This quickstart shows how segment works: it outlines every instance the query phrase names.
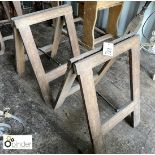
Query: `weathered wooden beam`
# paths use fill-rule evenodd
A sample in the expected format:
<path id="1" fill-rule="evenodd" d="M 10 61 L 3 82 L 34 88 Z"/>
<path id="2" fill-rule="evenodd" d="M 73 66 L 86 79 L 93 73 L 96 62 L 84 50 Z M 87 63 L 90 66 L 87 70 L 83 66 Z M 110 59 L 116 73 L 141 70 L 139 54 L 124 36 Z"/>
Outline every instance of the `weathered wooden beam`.
<path id="1" fill-rule="evenodd" d="M 22 13 L 21 2 L 19 1 L 12 1 L 13 4 L 15 9 L 18 16 L 20 16 L 24 13 Z"/>
<path id="2" fill-rule="evenodd" d="M 49 86 L 48 81 L 46 77 L 45 72 L 40 59 L 37 48 L 36 47 L 35 43 L 33 39 L 32 33 L 30 27 L 26 27 L 19 29 L 23 42 L 29 58 L 33 68 L 35 74 L 39 84 L 43 97 L 46 103 L 51 104 L 51 95 Z"/>
<path id="3" fill-rule="evenodd" d="M 58 49 L 58 48 L 60 41 L 63 27 L 64 19 L 64 17 L 59 17 L 56 21 L 55 25 L 56 23 L 56 25 L 54 33 L 52 40 L 53 40 L 51 51 L 51 57 L 52 57 L 56 56 Z"/>
<path id="4" fill-rule="evenodd" d="M 16 27 L 19 28 L 32 25 L 35 24 L 45 21 L 55 18 L 69 14 L 72 14 L 72 10 L 71 5 L 70 7 L 67 3 L 66 5 L 62 5 L 61 7 L 56 7 L 44 10 L 35 12 L 34 13 L 30 13 L 22 16 L 12 18 L 16 24 Z"/>
<path id="5" fill-rule="evenodd" d="M 83 73 L 81 74 L 80 72 L 80 76 L 78 76 L 81 89 L 82 95 L 84 102 L 86 112 L 88 120 L 88 122 L 90 133 L 91 138 L 95 154 L 96 153 L 102 153 L 103 145 L 102 133 L 101 128 L 101 124 L 100 120 L 99 109 L 98 107 L 96 93 L 95 88 L 93 75 L 93 71 L 89 69 L 83 74 Z"/>
<path id="6" fill-rule="evenodd" d="M 94 40 L 94 45 L 105 41 L 106 40 L 113 38 L 114 37 L 110 34 L 106 34 L 103 36 L 99 37 L 95 39 Z"/>
<path id="7" fill-rule="evenodd" d="M 129 51 L 129 55 L 130 71 L 130 84 L 131 96 L 131 100 L 133 100 L 135 104 L 134 105 L 134 110 L 132 114 L 132 123 L 133 127 L 135 127 L 139 124 L 140 120 L 140 51 L 139 53 L 140 49 L 140 42 L 137 42 L 135 46 Z"/>
<path id="8" fill-rule="evenodd" d="M 134 107 L 135 103 L 133 102 L 131 102 L 131 103 L 123 108 L 118 112 L 111 118 L 106 122 L 102 125 L 102 135 L 108 134 L 106 133 L 108 132 L 115 126 L 130 114 L 134 111 Z"/>
<path id="9" fill-rule="evenodd" d="M 25 51 L 21 36 L 19 30 L 17 30 L 14 26 L 14 34 L 15 42 L 15 46 L 16 52 L 15 50 L 16 54 L 16 69 L 18 73 L 18 74 L 20 77 L 24 74 L 25 68 L 25 55 L 24 53 Z"/>
<path id="10" fill-rule="evenodd" d="M 85 59 L 80 61 L 81 62 L 77 62 L 75 65 L 77 69 L 78 66 L 80 70 L 81 69 L 84 71 L 82 68 L 84 68 L 84 66 L 87 66 L 91 68 L 95 68 L 94 67 L 99 65 L 111 59 L 111 57 L 110 56 L 106 56 L 102 54 L 102 50 L 101 52 L 99 52 Z M 130 38 L 129 38 L 126 40 L 117 44 L 117 46 L 115 46 L 113 54 L 113 58 L 114 58 L 121 54 L 125 51 L 127 51 L 132 48 L 131 45 L 134 46 L 136 46 L 136 44 L 139 40 L 139 37 L 138 36 L 134 36 Z"/>
<path id="11" fill-rule="evenodd" d="M 65 65 L 62 65 L 58 67 L 57 68 L 50 71 L 46 73 L 46 77 L 48 81 L 48 82 L 52 81 L 65 74 L 65 73 L 67 69 L 67 64 L 63 64 Z"/>
<path id="12" fill-rule="evenodd" d="M 70 90 L 75 80 L 76 76 L 76 74 L 74 74 L 72 69 L 68 70 L 68 72 L 66 73 L 66 77 L 62 86 L 62 88 L 58 95 L 57 96 L 55 109 L 59 108 L 63 103 L 66 97 L 67 97 Z"/>

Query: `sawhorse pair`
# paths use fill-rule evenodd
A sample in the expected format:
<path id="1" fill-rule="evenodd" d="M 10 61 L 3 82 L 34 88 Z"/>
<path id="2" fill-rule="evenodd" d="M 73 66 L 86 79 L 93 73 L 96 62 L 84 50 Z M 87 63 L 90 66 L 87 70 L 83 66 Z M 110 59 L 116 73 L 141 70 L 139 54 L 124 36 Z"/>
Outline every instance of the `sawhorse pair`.
<path id="1" fill-rule="evenodd" d="M 70 6 L 63 6 L 36 13 L 25 15 L 22 17 L 17 17 L 13 19 L 16 26 L 15 35 L 17 40 L 16 45 L 16 58 L 18 59 L 17 64 L 18 69 L 23 72 L 24 70 L 24 45 L 26 50 L 34 71 L 41 89 L 45 102 L 51 104 L 49 86 L 50 81 L 59 77 L 65 74 L 66 76 L 62 88 L 58 94 L 55 104 L 54 109 L 59 108 L 63 103 L 66 97 L 72 94 L 80 89 L 82 93 L 84 103 L 88 120 L 88 124 L 90 132 L 92 142 L 95 153 L 102 153 L 103 145 L 102 135 L 104 135 L 117 124 L 129 115 L 131 114 L 133 125 L 133 127 L 138 126 L 140 119 L 140 93 L 139 86 L 140 78 L 139 80 L 140 68 L 140 60 L 139 54 L 140 48 L 139 41 L 139 37 L 134 35 L 129 35 L 123 38 L 118 39 L 113 41 L 114 47 L 114 52 L 113 57 L 102 55 L 102 47 L 98 47 L 93 50 L 80 55 L 75 28 L 72 15 L 72 10 Z M 95 84 L 97 84 L 113 63 L 117 56 L 127 51 L 129 52 L 130 61 L 130 72 L 131 94 L 131 103 L 125 107 L 124 107 L 105 123 L 101 126 L 100 117 L 95 88 Z M 66 21 L 68 28 L 68 35 L 69 33 L 74 58 L 70 59 L 67 68 L 67 64 L 63 65 L 48 73 L 45 73 L 39 55 L 38 51 L 33 38 L 32 33 L 30 29 L 30 25 L 34 24 L 51 19 L 52 18 L 60 17 L 61 16 L 65 16 Z M 103 66 L 96 76 L 93 76 L 93 68 L 103 63 Z M 79 84 L 72 86 L 77 76 Z"/>

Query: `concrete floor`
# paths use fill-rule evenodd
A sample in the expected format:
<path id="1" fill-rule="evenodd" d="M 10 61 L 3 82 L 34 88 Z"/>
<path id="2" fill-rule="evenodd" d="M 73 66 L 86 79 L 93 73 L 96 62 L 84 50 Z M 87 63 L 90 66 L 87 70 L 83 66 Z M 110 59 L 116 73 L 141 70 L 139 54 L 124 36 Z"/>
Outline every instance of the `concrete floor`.
<path id="1" fill-rule="evenodd" d="M 26 71 L 24 77 L 20 79 L 15 70 L 15 59 L 14 54 L 15 52 L 13 40 L 6 42 L 6 53 L 2 56 L 0 56 L 0 107 L 1 111 L 5 107 L 11 108 L 10 112 L 23 120 L 25 125 L 25 129 L 23 134 L 29 134 L 33 135 L 33 150 L 3 150 L 1 143 L 0 144 L 0 153 L 82 153 L 91 153 L 92 151 L 86 118 L 80 91 L 69 97 L 65 101 L 62 107 L 54 112 L 54 111 L 46 106 L 41 96 L 41 93 L 36 79 L 31 66 L 29 62 L 26 63 Z M 104 143 L 103 153 L 155 153 L 155 82 L 150 78 L 151 73 L 155 72 L 155 56 L 141 51 L 141 108 L 141 121 L 138 127 L 133 128 L 124 120 L 111 130 L 107 135 L 103 137 Z M 96 90 L 105 97 L 112 103 L 119 108 L 128 103 L 130 98 L 129 85 L 128 56 L 125 54 L 118 58 L 107 74 L 96 87 Z M 37 45 L 42 46 L 50 43 L 51 39 L 51 27 L 41 24 L 35 30 L 32 26 L 34 37 L 35 35 Z M 70 46 L 67 38 L 63 36 L 62 42 L 59 49 L 57 60 L 63 63 L 67 60 L 71 52 Z M 101 116 L 101 121 L 103 122 L 112 116 L 116 112 L 98 95 L 98 100 Z M 63 79 L 62 77 L 50 83 L 54 97 L 56 95 Z M 42 61 L 46 70 L 56 67 L 56 65 L 45 56 L 42 56 Z M 20 134 L 18 130 L 11 134 Z"/>

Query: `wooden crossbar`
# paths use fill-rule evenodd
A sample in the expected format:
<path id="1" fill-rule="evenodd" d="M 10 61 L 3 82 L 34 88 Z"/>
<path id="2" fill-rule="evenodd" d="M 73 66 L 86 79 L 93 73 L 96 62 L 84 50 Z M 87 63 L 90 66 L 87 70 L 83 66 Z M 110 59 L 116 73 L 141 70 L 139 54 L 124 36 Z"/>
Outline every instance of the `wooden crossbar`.
<path id="1" fill-rule="evenodd" d="M 11 19 L 16 23 L 16 27 L 19 28 L 32 25 L 35 24 L 45 21 L 59 17 L 68 15 L 69 14 L 73 15 L 72 14 L 72 7 L 70 5 L 66 4 L 66 5 L 59 6 L 57 7 L 51 8 L 44 10 L 39 11 L 32 13 L 31 13 L 21 16 L 13 18 Z"/>
<path id="2" fill-rule="evenodd" d="M 68 64 L 66 75 L 62 88 L 59 93 L 57 97 L 57 101 L 55 105 L 55 109 L 59 108 L 63 103 L 66 97 L 72 94 L 80 89 L 81 91 L 88 119 L 88 124 L 91 138 L 95 154 L 96 153 L 102 153 L 103 146 L 102 135 L 104 135 L 116 125 L 126 117 L 132 113 L 132 119 L 133 127 L 135 127 L 139 124 L 140 120 L 140 77 L 139 79 L 140 73 L 140 44 L 139 37 L 135 35 L 131 34 L 126 36 L 127 37 L 117 39 L 113 41 L 114 45 L 114 50 L 113 57 L 103 55 L 101 49 L 97 52 L 98 51 L 93 51 L 86 53 L 82 54 L 78 57 L 72 58 Z M 111 118 L 101 125 L 99 112 L 96 94 L 95 86 L 105 74 L 110 67 L 113 63 L 115 61 L 116 57 L 127 51 L 129 52 L 130 80 L 131 101 L 128 105 L 124 107 Z M 103 66 L 96 76 L 93 75 L 93 68 L 99 65 L 104 64 Z M 79 84 L 72 86 L 77 76 Z"/>
<path id="3" fill-rule="evenodd" d="M 19 75 L 23 75 L 25 68 L 25 63 L 24 46 L 25 48 L 27 53 L 38 81 L 43 97 L 46 103 L 50 103 L 51 105 L 51 94 L 49 86 L 49 82 L 65 74 L 67 68 L 67 64 L 62 65 L 53 70 L 46 73 L 42 65 L 39 55 L 40 55 L 36 46 L 30 27 L 30 25 L 36 24 L 50 19 L 57 18 L 64 18 L 66 22 L 68 33 L 71 45 L 73 58 L 74 57 L 80 55 L 80 51 L 78 43 L 77 38 L 74 22 L 72 14 L 72 7 L 69 5 L 64 5 L 60 6 L 44 10 L 32 13 L 18 17 L 12 18 L 13 21 L 15 25 L 14 32 L 15 37 L 16 57 L 16 64 Z M 58 30 L 56 30 L 55 33 L 56 38 L 54 44 L 52 48 L 54 48 L 58 46 L 57 39 L 60 39 L 61 32 Z M 48 49 L 52 47 L 50 46 L 46 46 L 46 48 L 43 47 L 42 49 L 46 49 L 48 52 Z"/>
<path id="4" fill-rule="evenodd" d="M 111 57 L 110 56 L 106 56 L 102 54 L 102 50 L 101 52 L 97 52 L 97 53 L 85 59 L 80 61 L 75 64 L 76 65 L 80 68 L 82 68 L 82 65 L 84 68 L 84 65 L 90 67 L 90 68 L 94 68 L 96 66 L 100 65 L 102 63 L 107 61 L 111 59 Z M 128 38 L 128 39 L 123 41 L 123 42 L 118 43 L 117 46 L 115 46 L 113 54 L 113 58 L 118 56 L 119 55 L 123 53 L 129 49 L 130 49 L 131 45 L 132 44 L 134 47 L 136 42 L 137 44 L 136 40 L 138 39 L 135 37 L 131 37 L 133 38 Z M 130 41 L 131 44 L 129 44 Z M 79 69 L 78 70 L 79 72 Z M 82 70 L 83 72 L 83 69 Z"/>

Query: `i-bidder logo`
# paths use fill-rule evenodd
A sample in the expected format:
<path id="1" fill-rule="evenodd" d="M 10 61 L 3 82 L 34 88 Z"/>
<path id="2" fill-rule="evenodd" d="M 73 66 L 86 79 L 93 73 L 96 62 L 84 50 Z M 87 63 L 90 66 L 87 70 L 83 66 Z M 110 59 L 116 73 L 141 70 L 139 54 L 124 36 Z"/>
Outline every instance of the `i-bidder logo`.
<path id="1" fill-rule="evenodd" d="M 32 135 L 4 135 L 3 138 L 3 149 L 32 149 Z"/>

